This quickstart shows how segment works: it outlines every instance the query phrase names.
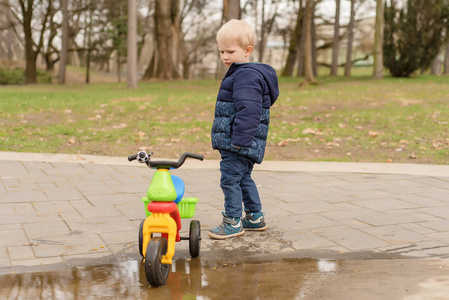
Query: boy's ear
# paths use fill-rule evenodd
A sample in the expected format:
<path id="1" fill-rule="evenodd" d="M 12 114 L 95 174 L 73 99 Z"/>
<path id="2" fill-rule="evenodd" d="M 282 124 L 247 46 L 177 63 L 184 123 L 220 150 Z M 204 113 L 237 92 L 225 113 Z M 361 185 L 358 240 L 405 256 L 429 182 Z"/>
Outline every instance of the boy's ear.
<path id="1" fill-rule="evenodd" d="M 251 55 L 253 51 L 253 48 L 250 44 L 249 47 L 248 45 L 245 52 L 246 56 L 247 56 Z"/>

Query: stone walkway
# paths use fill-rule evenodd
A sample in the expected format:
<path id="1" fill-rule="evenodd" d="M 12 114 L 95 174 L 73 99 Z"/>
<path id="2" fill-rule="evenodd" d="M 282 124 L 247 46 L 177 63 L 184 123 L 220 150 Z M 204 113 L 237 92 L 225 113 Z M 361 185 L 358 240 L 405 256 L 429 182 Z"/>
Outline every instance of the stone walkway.
<path id="1" fill-rule="evenodd" d="M 189 160 L 182 168 L 171 173 L 184 179 L 186 186 L 185 197 L 199 197 L 194 218 L 200 220 L 202 227 L 202 258 L 231 261 L 301 257 L 339 259 L 352 258 L 393 257 L 447 258 L 449 254 L 449 165 L 439 165 L 278 162 L 265 162 L 254 170 L 253 176 L 259 187 L 268 226 L 266 232 L 246 232 L 242 237 L 221 241 L 211 240 L 206 232 L 220 223 L 223 203 L 219 180 L 218 162 Z M 0 152 L 0 274 L 101 264 L 138 258 L 137 236 L 139 223 L 145 216 L 143 203 L 139 200 L 145 195 L 154 171 L 136 162 L 128 162 L 126 158 L 79 155 L 58 155 Z M 188 240 L 176 244 L 175 258 L 188 258 Z M 181 235 L 187 235 L 190 220 L 184 219 Z"/>

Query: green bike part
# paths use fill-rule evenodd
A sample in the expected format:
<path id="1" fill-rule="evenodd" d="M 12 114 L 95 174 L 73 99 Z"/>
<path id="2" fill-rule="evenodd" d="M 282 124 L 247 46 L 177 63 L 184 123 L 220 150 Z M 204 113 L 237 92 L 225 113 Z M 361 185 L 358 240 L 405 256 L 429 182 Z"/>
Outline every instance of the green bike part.
<path id="1" fill-rule="evenodd" d="M 170 173 L 167 171 L 158 171 L 155 172 L 149 188 L 147 192 L 147 198 L 151 201 L 169 202 L 173 201 L 177 198 L 177 194 L 174 186 L 172 180 Z"/>

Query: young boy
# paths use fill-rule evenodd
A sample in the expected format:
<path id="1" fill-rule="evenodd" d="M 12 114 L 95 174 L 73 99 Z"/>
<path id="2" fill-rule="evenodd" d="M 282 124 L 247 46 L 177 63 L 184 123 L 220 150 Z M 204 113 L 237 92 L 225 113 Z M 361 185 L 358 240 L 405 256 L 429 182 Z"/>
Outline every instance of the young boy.
<path id="1" fill-rule="evenodd" d="M 250 63 L 249 58 L 254 48 L 255 34 L 250 25 L 243 21 L 234 19 L 223 25 L 217 34 L 217 42 L 222 62 L 229 68 L 222 82 L 218 93 L 211 136 L 213 149 L 219 150 L 221 157 L 220 167 L 221 175 L 220 185 L 224 194 L 224 202 L 223 222 L 216 228 L 209 230 L 209 236 L 215 239 L 224 239 L 243 235 L 245 230 L 256 230 L 261 231 L 267 229 L 256 184 L 251 177 L 254 164 L 262 162 L 264 155 L 269 126 L 270 108 L 276 100 L 279 94 L 277 75 L 275 71 L 271 66 L 259 63 Z M 242 220 L 242 203 L 243 203 L 246 215 Z"/>

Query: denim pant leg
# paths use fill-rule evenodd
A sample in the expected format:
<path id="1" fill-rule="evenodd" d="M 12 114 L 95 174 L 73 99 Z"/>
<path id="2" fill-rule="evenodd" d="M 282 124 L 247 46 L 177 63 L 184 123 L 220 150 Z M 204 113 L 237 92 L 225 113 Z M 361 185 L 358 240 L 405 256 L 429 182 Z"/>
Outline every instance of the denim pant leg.
<path id="1" fill-rule="evenodd" d="M 228 151 L 220 151 L 222 159 L 220 163 L 221 179 L 220 185 L 223 191 L 225 199 L 225 212 L 228 216 L 235 217 L 242 217 L 242 201 L 245 205 L 245 208 L 252 210 L 254 209 L 258 211 L 260 210 L 260 200 L 256 185 L 250 176 L 253 168 L 254 162 L 248 158 Z"/>
<path id="2" fill-rule="evenodd" d="M 262 207 L 258 191 L 256 184 L 252 178 L 251 175 L 253 168 L 253 163 L 249 169 L 247 173 L 245 173 L 241 181 L 240 185 L 242 189 L 242 202 L 243 200 L 245 210 L 252 212 L 261 212 Z"/>

